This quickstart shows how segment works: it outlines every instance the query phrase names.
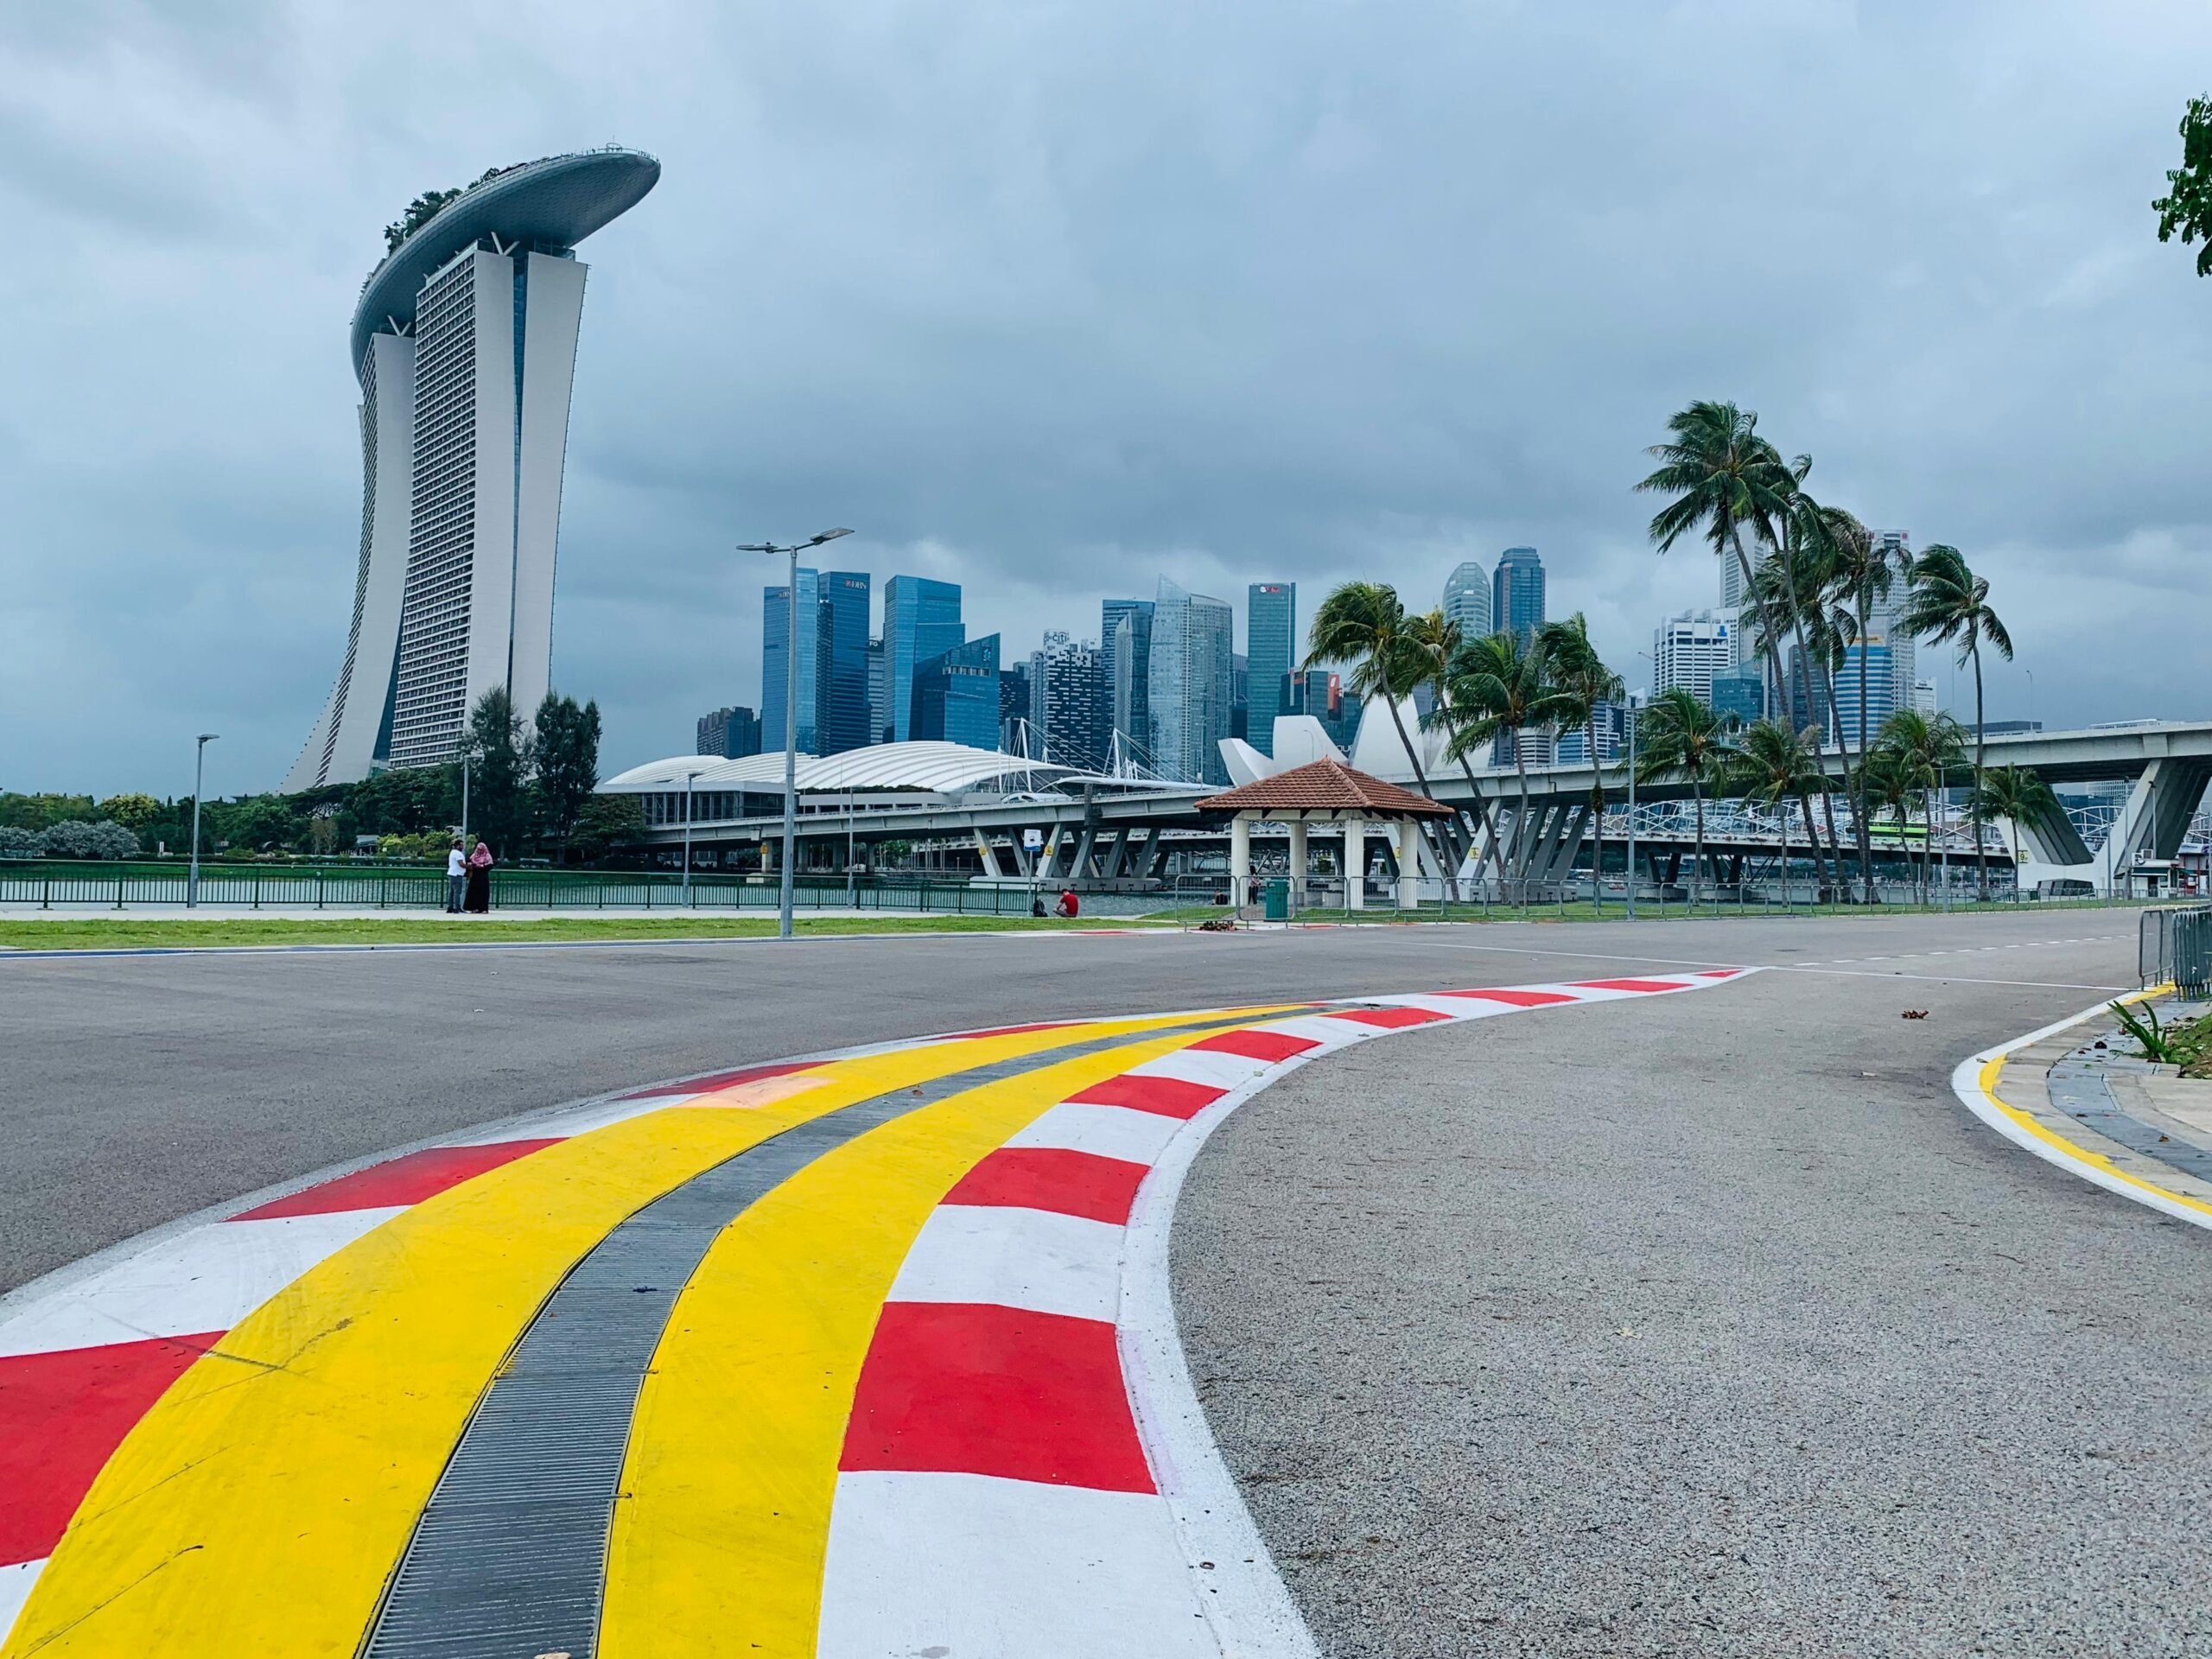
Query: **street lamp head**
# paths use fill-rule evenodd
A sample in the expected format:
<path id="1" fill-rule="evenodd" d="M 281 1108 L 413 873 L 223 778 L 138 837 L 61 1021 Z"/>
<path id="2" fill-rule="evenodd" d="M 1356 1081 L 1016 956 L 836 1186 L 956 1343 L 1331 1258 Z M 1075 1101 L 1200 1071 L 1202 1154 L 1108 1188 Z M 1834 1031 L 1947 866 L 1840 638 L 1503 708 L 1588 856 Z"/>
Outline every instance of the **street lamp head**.
<path id="1" fill-rule="evenodd" d="M 853 534 L 849 528 L 833 528 L 816 534 L 810 540 L 808 546 L 817 545 Z"/>
<path id="2" fill-rule="evenodd" d="M 197 735 L 196 741 L 202 745 L 209 741 L 217 741 L 219 734 L 201 734 Z"/>

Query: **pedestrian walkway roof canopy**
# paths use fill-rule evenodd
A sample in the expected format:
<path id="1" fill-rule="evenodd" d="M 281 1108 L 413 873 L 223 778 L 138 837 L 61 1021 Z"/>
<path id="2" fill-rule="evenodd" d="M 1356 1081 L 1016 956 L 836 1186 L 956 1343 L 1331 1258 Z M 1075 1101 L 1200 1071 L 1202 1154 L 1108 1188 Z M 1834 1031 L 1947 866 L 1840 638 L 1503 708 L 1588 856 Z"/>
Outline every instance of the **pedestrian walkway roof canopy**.
<path id="1" fill-rule="evenodd" d="M 1382 780 L 1326 757 L 1195 802 L 1200 811 L 1251 819 L 1388 821 L 1451 817 L 1451 809 L 1395 785 Z"/>

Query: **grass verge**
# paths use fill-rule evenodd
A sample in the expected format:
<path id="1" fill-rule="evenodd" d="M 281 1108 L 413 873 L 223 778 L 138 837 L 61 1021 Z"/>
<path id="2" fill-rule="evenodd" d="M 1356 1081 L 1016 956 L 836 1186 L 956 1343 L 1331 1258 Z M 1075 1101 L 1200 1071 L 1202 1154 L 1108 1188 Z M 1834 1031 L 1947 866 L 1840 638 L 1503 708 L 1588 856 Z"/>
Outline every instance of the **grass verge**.
<path id="1" fill-rule="evenodd" d="M 550 943 L 581 941 L 719 939 L 771 937 L 778 928 L 774 915 L 696 916 L 632 918 L 556 918 L 531 920 L 448 917 L 441 912 L 428 916 L 325 919 L 248 918 L 184 921 L 82 918 L 0 920 L 0 950 L 133 950 L 313 944 L 408 944 L 493 942 Z M 1124 918 L 1044 919 L 1016 916 L 872 916 L 809 918 L 796 918 L 796 931 L 804 936 L 1084 930 L 1136 925 Z"/>

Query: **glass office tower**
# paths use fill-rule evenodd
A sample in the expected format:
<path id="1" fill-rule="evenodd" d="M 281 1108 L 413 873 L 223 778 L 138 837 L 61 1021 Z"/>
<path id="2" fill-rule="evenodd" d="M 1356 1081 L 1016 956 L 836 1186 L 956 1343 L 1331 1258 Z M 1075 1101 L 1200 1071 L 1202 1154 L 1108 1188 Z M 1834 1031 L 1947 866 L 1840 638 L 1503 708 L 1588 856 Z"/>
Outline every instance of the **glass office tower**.
<path id="1" fill-rule="evenodd" d="M 1295 583 L 1284 582 L 1252 583 L 1248 589 L 1247 637 L 1248 645 L 1247 741 L 1262 753 L 1272 756 L 1274 719 L 1283 711 L 1281 694 L 1295 664 L 1298 651 Z"/>
<path id="2" fill-rule="evenodd" d="M 917 671 L 913 683 L 912 717 L 914 739 L 943 741 L 989 751 L 1000 747 L 1000 635 L 995 634 L 961 645 L 927 661 Z"/>
<path id="3" fill-rule="evenodd" d="M 778 584 L 763 589 L 763 632 L 761 714 L 764 748 L 768 752 L 780 752 L 785 747 L 787 662 L 792 633 L 791 595 L 787 588 Z M 798 612 L 804 623 L 796 631 L 798 653 L 797 751 L 803 753 L 817 754 L 817 669 L 820 628 L 819 578 L 817 571 L 803 568 L 798 572 Z"/>
<path id="4" fill-rule="evenodd" d="M 914 676 L 923 664 L 966 642 L 959 584 L 907 575 L 894 575 L 885 583 L 883 630 L 890 708 L 890 741 L 903 741 L 913 736 L 911 709 Z"/>

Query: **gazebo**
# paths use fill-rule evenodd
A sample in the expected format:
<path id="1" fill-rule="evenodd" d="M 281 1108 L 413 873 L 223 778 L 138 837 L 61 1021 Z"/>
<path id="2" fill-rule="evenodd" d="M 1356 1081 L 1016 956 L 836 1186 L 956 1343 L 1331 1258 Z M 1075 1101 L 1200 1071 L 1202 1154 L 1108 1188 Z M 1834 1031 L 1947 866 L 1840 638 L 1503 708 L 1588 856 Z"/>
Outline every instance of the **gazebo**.
<path id="1" fill-rule="evenodd" d="M 1410 791 L 1325 758 L 1196 802 L 1200 811 L 1230 819 L 1230 869 L 1232 899 L 1241 899 L 1249 888 L 1251 863 L 1251 828 L 1255 822 L 1281 822 L 1289 829 L 1292 905 L 1300 903 L 1306 878 L 1309 825 L 1317 823 L 1342 825 L 1347 908 L 1362 907 L 1368 827 L 1396 827 L 1402 905 L 1410 898 L 1408 886 L 1419 873 L 1422 821 L 1449 819 L 1452 810 Z"/>

